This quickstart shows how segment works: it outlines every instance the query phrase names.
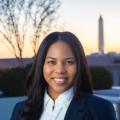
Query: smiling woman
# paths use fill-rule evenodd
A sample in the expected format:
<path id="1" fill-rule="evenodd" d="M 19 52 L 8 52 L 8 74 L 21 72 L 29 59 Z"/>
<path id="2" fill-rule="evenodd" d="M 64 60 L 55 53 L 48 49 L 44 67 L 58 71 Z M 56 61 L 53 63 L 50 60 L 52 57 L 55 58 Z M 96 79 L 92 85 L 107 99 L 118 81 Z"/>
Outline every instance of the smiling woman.
<path id="1" fill-rule="evenodd" d="M 73 33 L 69 32 L 53 32 L 46 37 L 43 41 L 40 46 L 36 57 L 27 79 L 27 85 L 26 87 L 28 99 L 22 102 L 20 102 L 16 105 L 12 115 L 11 120 L 46 120 L 50 119 L 55 120 L 116 120 L 116 117 L 114 109 L 111 103 L 103 99 L 93 95 L 90 75 L 89 70 L 83 48 L 79 40 Z M 102 115 L 105 114 L 105 116 Z"/>
<path id="2" fill-rule="evenodd" d="M 47 83 L 49 84 L 48 89 L 49 94 L 51 97 L 51 98 L 55 100 L 58 96 L 66 90 L 70 88 L 73 85 L 76 73 L 76 63 L 74 55 L 70 47 L 64 42 L 60 40 L 52 45 L 50 47 L 46 56 L 45 63 L 43 67 L 43 71 L 44 77 Z"/>

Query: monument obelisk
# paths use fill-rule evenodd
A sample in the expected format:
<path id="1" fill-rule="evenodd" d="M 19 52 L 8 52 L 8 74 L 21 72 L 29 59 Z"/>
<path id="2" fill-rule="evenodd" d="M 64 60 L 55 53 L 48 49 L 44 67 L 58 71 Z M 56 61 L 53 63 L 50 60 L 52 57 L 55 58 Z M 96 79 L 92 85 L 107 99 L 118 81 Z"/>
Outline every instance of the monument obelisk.
<path id="1" fill-rule="evenodd" d="M 101 15 L 99 18 L 99 23 L 98 30 L 99 28 L 98 32 L 99 30 L 98 40 L 98 44 L 99 54 L 104 54 L 104 36 L 103 23 L 103 19 Z"/>

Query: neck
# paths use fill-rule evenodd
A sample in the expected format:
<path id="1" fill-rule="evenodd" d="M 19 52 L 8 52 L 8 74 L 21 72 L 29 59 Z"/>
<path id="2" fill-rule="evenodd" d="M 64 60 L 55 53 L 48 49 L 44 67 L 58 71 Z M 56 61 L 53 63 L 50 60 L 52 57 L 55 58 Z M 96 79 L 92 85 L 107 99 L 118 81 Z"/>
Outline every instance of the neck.
<path id="1" fill-rule="evenodd" d="M 49 96 L 50 96 L 53 101 L 55 101 L 58 97 L 60 94 L 55 93 L 49 90 L 47 92 Z"/>

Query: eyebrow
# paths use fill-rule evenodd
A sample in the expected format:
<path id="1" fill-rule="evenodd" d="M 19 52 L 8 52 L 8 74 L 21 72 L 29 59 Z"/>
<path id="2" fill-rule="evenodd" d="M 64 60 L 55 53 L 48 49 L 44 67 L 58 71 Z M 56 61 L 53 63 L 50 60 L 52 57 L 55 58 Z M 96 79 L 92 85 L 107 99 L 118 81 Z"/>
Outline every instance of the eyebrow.
<path id="1" fill-rule="evenodd" d="M 56 58 L 48 56 L 48 57 L 45 58 L 49 59 L 54 59 L 55 61 Z M 64 58 L 68 60 L 69 59 L 76 59 L 73 57 L 68 57 Z"/>

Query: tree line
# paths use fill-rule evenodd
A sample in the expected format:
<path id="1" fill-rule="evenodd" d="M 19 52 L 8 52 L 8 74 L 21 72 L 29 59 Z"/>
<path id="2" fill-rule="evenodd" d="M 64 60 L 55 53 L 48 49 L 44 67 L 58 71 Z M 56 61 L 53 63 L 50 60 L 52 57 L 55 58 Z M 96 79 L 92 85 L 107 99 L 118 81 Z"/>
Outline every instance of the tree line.
<path id="1" fill-rule="evenodd" d="M 32 64 L 28 64 L 30 65 L 25 66 L 25 68 L 20 68 L 18 67 L 6 70 L 1 70 L 0 73 L 0 90 L 4 93 L 2 97 L 15 96 L 24 96 L 26 93 L 25 92 L 26 78 L 28 73 L 30 69 Z M 91 81 L 93 85 L 93 89 L 95 90 L 104 89 L 110 89 L 113 85 L 113 79 L 112 75 L 106 68 L 98 66 L 90 66 L 90 70 L 92 77 L 92 81 Z"/>

